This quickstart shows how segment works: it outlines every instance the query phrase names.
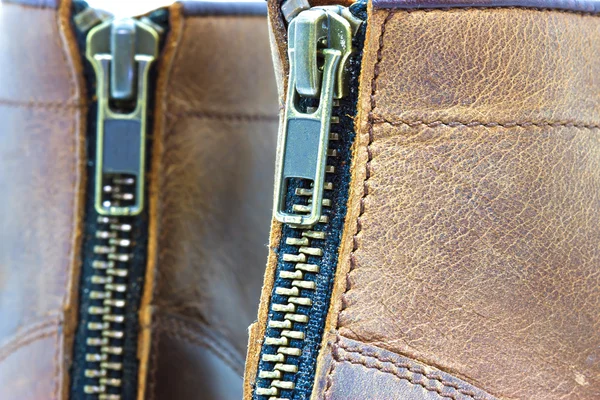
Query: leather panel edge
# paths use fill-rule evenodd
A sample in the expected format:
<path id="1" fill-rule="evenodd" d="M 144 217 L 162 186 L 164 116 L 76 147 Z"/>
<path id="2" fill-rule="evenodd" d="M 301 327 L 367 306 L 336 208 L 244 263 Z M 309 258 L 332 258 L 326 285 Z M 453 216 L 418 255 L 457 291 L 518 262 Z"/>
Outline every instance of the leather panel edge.
<path id="1" fill-rule="evenodd" d="M 57 397 L 65 400 L 69 398 L 70 375 L 69 371 L 71 364 L 75 331 L 78 323 L 78 311 L 80 272 L 82 263 L 81 250 L 83 238 L 83 226 L 86 191 L 86 157 L 85 138 L 87 126 L 87 106 L 73 109 L 73 133 L 76 145 L 75 150 L 76 167 L 74 173 L 75 198 L 73 204 L 73 228 L 71 254 L 71 263 L 68 268 L 68 286 L 63 302 L 63 324 L 60 347 L 60 364 L 56 366 L 57 372 L 63 376 L 57 378 Z M 76 102 L 83 102 L 87 98 L 80 51 L 71 22 L 72 6 L 72 0 L 55 1 L 45 0 L 47 4 L 54 3 L 58 9 L 58 26 L 60 37 L 72 79 L 72 92 Z"/>
<path id="2" fill-rule="evenodd" d="M 155 371 L 148 371 L 153 343 L 152 331 L 155 324 L 153 316 L 154 310 L 152 303 L 154 297 L 157 261 L 158 239 L 158 190 L 158 173 L 150 173 L 151 179 L 149 183 L 149 226 L 148 251 L 144 290 L 141 301 L 139 315 L 140 330 L 138 340 L 138 351 L 140 360 L 138 376 L 138 400 L 146 399 L 146 391 L 149 378 L 151 383 Z M 169 22 L 170 28 L 168 37 L 165 41 L 163 53 L 159 57 L 157 84 L 155 94 L 155 109 L 151 171 L 158 171 L 161 166 L 163 147 L 163 139 L 165 128 L 165 117 L 164 112 L 166 108 L 167 96 L 166 90 L 170 77 L 175 57 L 182 35 L 184 21 L 181 4 L 177 3 L 169 6 Z"/>

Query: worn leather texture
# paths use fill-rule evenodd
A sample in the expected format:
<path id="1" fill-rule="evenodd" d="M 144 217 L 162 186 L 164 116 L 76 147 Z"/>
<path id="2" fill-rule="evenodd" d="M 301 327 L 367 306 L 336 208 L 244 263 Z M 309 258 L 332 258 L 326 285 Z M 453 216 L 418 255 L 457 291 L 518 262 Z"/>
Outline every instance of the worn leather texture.
<path id="1" fill-rule="evenodd" d="M 9 3 L 0 6 L 0 174 L 0 208 L 2 212 L 0 219 L 0 399 L 55 400 L 65 398 L 68 392 L 67 380 L 77 298 L 76 285 L 78 279 L 83 177 L 83 132 L 86 112 L 79 60 L 69 26 L 69 1 L 61 9 L 37 8 Z"/>
<path id="2" fill-rule="evenodd" d="M 371 9 L 361 74 L 352 182 L 336 280 L 323 345 L 319 355 L 312 399 L 548 399 L 600 399 L 600 277 L 598 273 L 600 226 L 595 223 L 600 212 L 600 113 L 600 48 L 600 19 L 583 12 L 521 8 L 476 8 L 433 10 Z M 250 400 L 267 314 L 275 261 L 271 256 L 266 275 L 258 322 L 252 327 L 244 398 Z M 284 60 L 281 25 L 271 14 L 275 60 Z M 415 365 L 436 373 L 416 376 L 405 373 Z M 278 241 L 278 224 L 274 224 L 271 243 Z M 280 72 L 286 74 L 286 62 L 280 61 Z"/>
<path id="3" fill-rule="evenodd" d="M 600 289 L 598 270 L 600 227 L 594 223 L 600 211 L 600 142 L 599 49 L 589 44 L 600 40 L 600 21 L 596 16 L 526 9 L 473 9 L 430 11 L 381 10 L 372 12 L 363 62 L 357 149 L 341 263 L 329 324 L 329 331 L 431 365 L 502 399 L 597 399 L 600 395 Z M 362 382 L 354 372 L 332 369 L 322 375 L 326 381 Z M 372 398 L 381 398 L 383 387 L 376 387 Z"/>
<path id="4" fill-rule="evenodd" d="M 521 7 L 547 9 L 566 10 L 578 12 L 584 12 L 595 13 L 600 12 L 600 1 L 596 0 L 373 0 L 374 7 L 379 8 L 425 9 L 432 8 L 475 7 Z"/>
<path id="5" fill-rule="evenodd" d="M 143 368 L 142 384 L 146 380 L 146 399 L 196 398 L 200 392 L 207 399 L 237 399 L 241 398 L 243 362 L 247 344 L 247 327 L 255 318 L 267 250 L 266 244 L 272 205 L 273 170 L 278 120 L 278 104 L 269 47 L 266 17 L 254 15 L 182 15 L 180 4 L 171 7 L 171 32 L 159 67 L 158 118 L 155 132 L 151 206 L 150 270 L 141 315 L 143 327 L 142 342 L 148 365 Z M 217 366 L 227 372 L 218 379 L 209 378 Z"/>

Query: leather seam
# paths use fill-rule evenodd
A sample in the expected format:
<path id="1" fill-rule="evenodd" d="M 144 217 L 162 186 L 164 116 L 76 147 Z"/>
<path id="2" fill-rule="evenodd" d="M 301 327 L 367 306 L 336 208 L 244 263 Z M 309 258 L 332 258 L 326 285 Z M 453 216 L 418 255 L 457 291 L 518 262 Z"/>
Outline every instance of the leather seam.
<path id="1" fill-rule="evenodd" d="M 354 268 L 354 254 L 358 249 L 357 237 L 360 233 L 362 229 L 360 220 L 365 211 L 364 202 L 368 194 L 368 182 L 370 178 L 370 163 L 372 160 L 372 154 L 370 148 L 373 141 L 374 116 L 373 112 L 376 107 L 376 102 L 375 95 L 377 91 L 377 80 L 379 76 L 379 65 L 383 58 L 384 37 L 387 23 L 393 18 L 394 12 L 389 11 L 381 26 L 381 31 L 379 35 L 379 46 L 377 52 L 377 57 L 373 71 L 373 77 L 371 81 L 370 110 L 368 115 L 369 121 L 368 136 L 368 140 L 365 146 L 367 154 L 367 160 L 365 164 L 365 177 L 363 181 L 363 193 L 360 202 L 360 210 L 357 219 L 357 228 L 353 238 L 353 248 L 350 254 L 350 269 L 346 275 L 346 287 L 342 297 L 342 306 L 338 314 L 338 319 L 336 325 L 336 331 L 340 326 L 340 317 L 347 305 L 343 298 L 352 286 L 349 280 L 350 273 Z M 327 373 L 327 384 L 325 389 L 324 396 L 327 399 L 333 386 L 333 376 L 337 362 L 335 354 L 334 359 Z M 334 343 L 334 347 L 339 341 L 339 335 Z"/>
<path id="2" fill-rule="evenodd" d="M 71 173 L 73 194 L 71 201 L 72 219 L 72 228 L 69 240 L 69 262 L 66 269 L 66 289 L 62 297 L 63 330 L 56 333 L 56 349 L 54 361 L 54 382 L 54 399 L 66 398 L 68 390 L 70 375 L 64 372 L 66 365 L 65 353 L 72 344 L 73 332 L 69 324 L 76 323 L 73 319 L 71 305 L 77 306 L 78 292 L 73 304 L 73 295 L 78 289 L 79 284 L 80 240 L 80 230 L 82 222 L 82 194 L 81 187 L 83 178 L 82 173 L 82 143 L 84 126 L 82 120 L 82 112 L 76 107 L 72 107 L 70 113 L 72 122 L 71 129 L 73 140 L 73 151 L 74 155 L 73 166 Z M 73 104 L 84 103 L 80 101 L 83 72 L 78 66 L 76 59 L 79 55 L 79 49 L 76 45 L 71 24 L 72 0 L 64 0 L 57 3 L 57 10 L 56 21 L 58 33 L 57 41 L 61 49 L 62 57 L 67 69 L 71 83 L 69 99 Z"/>
<path id="3" fill-rule="evenodd" d="M 80 221 L 76 205 L 78 205 L 78 190 L 81 177 L 78 170 L 79 162 L 78 118 L 75 112 L 71 111 L 73 142 L 73 149 L 75 153 L 75 157 L 71 174 L 73 177 L 72 187 L 74 191 L 71 204 L 73 223 L 73 228 L 70 235 L 69 262 L 66 269 L 67 277 L 66 282 L 67 286 L 61 301 L 61 309 L 65 317 L 71 288 L 72 288 L 74 279 L 73 274 L 76 269 L 75 250 L 77 238 L 77 226 Z M 70 27 L 65 22 L 69 23 L 71 5 L 71 1 L 67 0 L 58 4 L 56 15 L 56 23 L 57 35 L 55 40 L 60 48 L 63 61 L 68 68 L 68 72 L 70 76 L 70 89 L 69 100 L 73 101 L 77 92 L 78 84 L 76 76 L 77 71 L 70 56 L 67 39 L 64 34 Z M 56 348 L 54 358 L 54 379 L 55 383 L 54 388 L 53 398 L 58 400 L 63 380 L 61 377 L 61 365 L 60 360 L 61 348 L 66 340 L 66 336 L 64 330 L 62 335 L 57 330 L 56 339 Z"/>
<path id="4" fill-rule="evenodd" d="M 409 363 L 401 363 L 388 358 L 383 358 L 376 354 L 370 354 L 359 348 L 354 348 L 342 343 L 340 343 L 336 346 L 349 353 L 357 354 L 363 357 L 368 358 L 366 357 L 374 358 L 382 362 L 393 364 L 396 368 L 403 368 L 415 373 L 420 374 L 431 380 L 438 381 L 446 387 L 452 388 L 464 395 L 474 397 L 478 395 L 475 392 L 464 389 L 457 384 L 448 381 L 442 378 L 427 373 L 421 366 L 421 368 L 413 366 Z"/>
<path id="5" fill-rule="evenodd" d="M 151 162 L 152 174 L 151 190 L 148 203 L 150 207 L 149 215 L 150 225 L 154 224 L 155 229 L 148 245 L 148 251 L 153 251 L 151 261 L 149 252 L 146 268 L 146 274 L 151 280 L 146 279 L 142 303 L 147 294 L 146 307 L 152 308 L 154 303 L 160 294 L 160 282 L 159 277 L 161 266 L 159 259 L 158 243 L 160 239 L 162 210 L 162 198 L 159 194 L 164 175 L 157 173 L 165 162 L 164 139 L 168 133 L 166 115 L 169 105 L 168 94 L 173 73 L 177 66 L 176 62 L 180 54 L 181 45 L 186 25 L 186 19 L 181 12 L 181 6 L 178 2 L 169 7 L 169 22 L 171 29 L 168 36 L 165 40 L 164 47 L 159 66 L 159 75 L 156 89 L 160 91 L 161 98 L 156 97 L 155 112 L 155 127 L 153 147 L 153 158 Z M 150 315 L 149 334 L 150 341 L 147 358 L 144 362 L 146 368 L 150 367 L 143 382 L 146 386 L 142 389 L 149 400 L 154 400 L 156 397 L 159 351 L 161 332 L 158 328 L 158 318 L 153 311 Z M 141 390 L 139 386 L 142 380 L 138 380 L 138 393 Z"/>
<path id="6" fill-rule="evenodd" d="M 51 336 L 56 333 L 58 338 L 58 330 L 53 330 L 48 332 L 43 332 L 39 334 L 25 340 L 20 341 L 16 346 L 0 356 L 0 361 L 4 360 L 14 353 L 28 345 L 33 343 L 37 341 Z"/>
<path id="7" fill-rule="evenodd" d="M 61 323 L 58 318 L 34 326 L 24 332 L 20 332 L 18 337 L 14 337 L 14 339 L 10 339 L 2 344 L 0 347 L 0 363 L 9 356 L 24 346 L 29 344 L 39 339 L 49 336 L 55 332 L 58 332 L 58 327 Z M 49 328 L 51 331 L 45 333 Z"/>
<path id="8" fill-rule="evenodd" d="M 0 99 L 0 106 L 12 107 L 17 108 L 38 109 L 62 109 L 67 110 L 85 108 L 87 107 L 87 104 L 83 102 L 48 102 L 30 101 L 24 102 L 14 101 L 6 99 Z"/>
<path id="9" fill-rule="evenodd" d="M 341 315 L 349 306 L 345 299 L 346 295 L 353 288 L 350 280 L 351 272 L 358 267 L 356 263 L 355 254 L 360 248 L 358 237 L 362 230 L 360 219 L 365 213 L 365 200 L 368 195 L 368 184 L 371 177 L 371 170 L 370 165 L 373 158 L 371 147 L 374 139 L 373 129 L 376 124 L 406 125 L 410 127 L 416 127 L 420 126 L 433 127 L 443 126 L 452 127 L 524 128 L 531 127 L 548 127 L 553 128 L 562 127 L 594 130 L 600 128 L 600 124 L 591 124 L 557 121 L 526 121 L 492 122 L 472 121 L 468 122 L 458 121 L 389 121 L 373 113 L 376 107 L 377 80 L 379 76 L 379 66 L 383 57 L 384 37 L 386 25 L 393 16 L 399 13 L 404 13 L 442 11 L 458 11 L 463 12 L 483 10 L 524 10 L 528 9 L 534 11 L 596 16 L 600 15 L 584 12 L 526 7 L 495 7 L 461 8 L 456 7 L 444 9 L 389 10 L 382 24 L 373 77 L 371 81 L 370 110 L 368 116 L 368 140 L 365 146 L 367 154 L 367 160 L 365 164 L 365 176 L 363 182 L 363 192 L 360 202 L 360 210 L 356 221 L 357 228 L 353 238 L 353 248 L 350 253 L 350 269 L 345 275 L 346 287 L 342 295 L 342 305 L 338 314 L 336 330 L 341 327 Z M 397 372 L 388 370 L 380 363 L 389 363 L 397 367 L 397 363 L 369 355 L 368 357 L 378 361 L 373 365 L 367 365 L 369 359 L 361 353 L 356 351 L 347 351 L 359 356 L 359 360 L 345 358 L 336 351 L 337 347 L 345 349 L 338 336 L 333 344 L 332 354 L 333 360 L 326 375 L 327 383 L 323 398 L 328 399 L 333 386 L 333 375 L 338 363 L 345 362 L 351 364 L 361 365 L 365 368 L 393 375 L 400 379 L 422 387 L 430 392 L 435 392 L 438 396 L 457 400 L 462 397 L 458 395 L 441 393 L 444 388 L 450 388 L 471 399 L 480 399 L 478 395 L 463 389 L 459 389 L 452 384 L 436 378 L 430 378 L 424 374 L 417 372 L 428 378 L 441 383 L 443 388 L 429 387 L 425 384 L 412 378 L 400 376 Z M 408 367 L 403 367 L 412 372 L 416 371 Z M 384 11 L 384 8 L 376 11 Z"/>
<path id="10" fill-rule="evenodd" d="M 460 121 L 443 121 L 439 120 L 433 121 L 414 120 L 416 121 L 400 120 L 389 120 L 384 118 L 376 117 L 373 121 L 374 124 L 388 124 L 394 126 L 405 126 L 414 127 L 423 126 L 433 128 L 441 126 L 452 127 L 480 127 L 493 128 L 497 127 L 504 128 L 512 128 L 545 127 L 558 128 L 562 127 L 569 128 L 576 128 L 592 130 L 600 129 L 600 124 L 590 124 L 559 121 L 514 121 L 504 122 Z"/>
<path id="11" fill-rule="evenodd" d="M 179 118 L 184 117 L 202 119 L 209 119 L 222 121 L 245 122 L 278 122 L 280 116 L 276 115 L 247 114 L 223 114 L 189 110 L 191 111 L 184 111 L 176 113 L 168 113 L 171 118 Z"/>
<path id="12" fill-rule="evenodd" d="M 458 12 L 482 11 L 489 10 L 495 11 L 506 10 L 513 10 L 517 11 L 526 10 L 550 13 L 571 14 L 583 16 L 600 17 L 600 13 L 595 13 L 583 11 L 559 9 L 560 8 L 548 8 L 519 6 L 501 7 L 503 6 L 473 7 L 460 7 L 435 8 L 405 9 L 397 9 L 388 11 L 394 14 L 401 13 L 436 12 L 434 11 L 447 12 L 451 11 Z M 376 10 L 385 10 L 390 8 L 376 8 Z"/>
<path id="13" fill-rule="evenodd" d="M 446 394 L 442 393 L 444 388 L 451 388 L 457 391 L 461 394 L 471 399 L 476 400 L 477 398 L 470 392 L 455 388 L 454 386 L 446 385 L 442 380 L 434 378 L 430 378 L 425 375 L 428 379 L 433 380 L 442 384 L 443 388 L 432 387 L 423 382 L 418 381 L 412 377 L 402 376 L 397 372 L 395 371 L 386 370 L 384 363 L 388 363 L 393 365 L 398 368 L 405 368 L 411 372 L 422 374 L 407 367 L 401 367 L 390 361 L 385 361 L 375 356 L 369 356 L 367 357 L 358 352 L 352 351 L 346 351 L 349 353 L 359 355 L 359 360 L 348 359 L 334 351 L 333 358 L 340 362 L 345 362 L 356 365 L 360 365 L 368 369 L 377 370 L 377 371 L 395 376 L 401 380 L 405 380 L 411 383 L 411 384 L 421 386 L 427 391 L 437 393 L 438 396 L 444 398 L 449 398 L 455 400 L 459 400 L 459 397 L 453 394 Z M 371 366 L 367 364 L 369 357 L 377 360 L 375 365 Z"/>

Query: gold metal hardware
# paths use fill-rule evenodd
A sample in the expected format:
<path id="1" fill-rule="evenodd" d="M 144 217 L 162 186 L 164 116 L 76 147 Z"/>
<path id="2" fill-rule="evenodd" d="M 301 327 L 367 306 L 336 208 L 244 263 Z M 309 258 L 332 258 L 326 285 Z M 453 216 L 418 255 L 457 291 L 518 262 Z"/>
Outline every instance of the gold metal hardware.
<path id="1" fill-rule="evenodd" d="M 159 34 L 150 26 L 139 21 L 129 18 L 104 22 L 91 30 L 87 36 L 86 56 L 94 68 L 96 74 L 98 107 L 97 119 L 95 207 L 100 215 L 138 215 L 144 207 L 144 187 L 148 94 L 148 74 L 151 65 L 158 55 Z"/>
<path id="2" fill-rule="evenodd" d="M 310 227 L 320 221 L 323 203 L 323 195 L 331 124 L 337 121 L 332 115 L 334 99 L 343 97 L 347 91 L 346 64 L 352 52 L 352 37 L 360 23 L 340 6 L 316 7 L 299 13 L 289 25 L 288 38 L 288 51 L 290 63 L 290 71 L 283 128 L 279 136 L 275 194 L 275 217 L 278 221 L 300 227 Z M 286 210 L 286 200 L 289 180 L 294 178 L 312 181 L 312 194 L 309 206 L 296 206 L 291 212 Z M 299 110 L 300 97 L 319 98 L 319 103 L 316 109 Z"/>

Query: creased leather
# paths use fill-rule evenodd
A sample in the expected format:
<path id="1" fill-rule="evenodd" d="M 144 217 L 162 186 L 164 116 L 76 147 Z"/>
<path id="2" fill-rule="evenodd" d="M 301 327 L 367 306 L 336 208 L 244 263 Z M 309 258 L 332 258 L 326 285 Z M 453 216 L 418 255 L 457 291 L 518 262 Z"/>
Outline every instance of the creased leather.
<path id="1" fill-rule="evenodd" d="M 61 9 L 37 8 L 8 3 L 0 7 L 0 129 L 0 208 L 2 212 L 0 219 L 0 398 L 30 400 L 60 399 L 66 396 L 71 343 L 73 334 L 79 264 L 80 230 L 82 207 L 81 188 L 83 184 L 83 129 L 85 122 L 84 94 L 81 79 L 79 59 L 69 24 L 70 2 L 63 2 Z"/>
<path id="2" fill-rule="evenodd" d="M 483 8 L 428 10 L 382 10 L 371 7 L 361 74 L 352 181 L 336 279 L 322 348 L 318 360 L 312 399 L 393 399 L 397 397 L 421 400 L 444 397 L 392 377 L 398 371 L 378 358 L 419 364 L 471 386 L 480 398 L 519 399 L 600 399 L 600 275 L 598 271 L 600 228 L 595 222 L 600 211 L 600 114 L 600 51 L 593 43 L 600 41 L 600 20 L 595 16 L 557 10 L 537 10 L 529 8 Z M 268 310 L 268 296 L 275 265 L 269 262 L 258 321 L 253 327 L 246 376 L 245 399 L 250 399 Z M 284 23 L 278 23 L 275 1 L 270 8 L 276 59 L 286 75 Z M 357 349 L 349 355 L 335 348 L 349 338 Z M 277 239 L 278 224 L 273 225 L 273 240 Z M 436 390 L 450 390 L 435 383 Z"/>
<path id="3" fill-rule="evenodd" d="M 595 399 L 600 396 L 599 331 L 600 280 L 598 272 L 600 229 L 594 222 L 600 211 L 600 166 L 598 49 L 586 43 L 600 40 L 600 21 L 597 17 L 558 12 L 520 9 L 459 9 L 447 11 L 373 11 L 363 62 L 358 139 L 345 237 L 347 251 L 343 252 L 329 326 L 331 331 L 437 367 L 501 399 Z"/>
<path id="4" fill-rule="evenodd" d="M 208 399 L 239 399 L 241 395 L 243 363 L 247 340 L 247 328 L 255 317 L 267 249 L 266 244 L 272 204 L 273 170 L 276 139 L 278 105 L 267 34 L 266 17 L 253 15 L 184 15 L 177 4 L 172 10 L 171 37 L 167 42 L 167 53 L 161 63 L 159 81 L 164 80 L 157 107 L 160 116 L 155 136 L 153 169 L 156 173 L 150 201 L 152 231 L 150 265 L 154 270 L 154 283 L 146 286 L 151 292 L 141 310 L 142 320 L 146 332 L 148 365 L 144 367 L 146 374 L 146 399 L 196 398 L 199 392 Z M 169 326 L 172 322 L 163 318 L 164 313 L 188 321 L 187 328 L 198 340 L 190 341 Z M 214 368 L 224 371 L 219 380 L 201 372 Z M 212 347 L 202 342 L 206 331 L 213 332 Z M 227 356 L 215 348 L 228 348 Z"/>

